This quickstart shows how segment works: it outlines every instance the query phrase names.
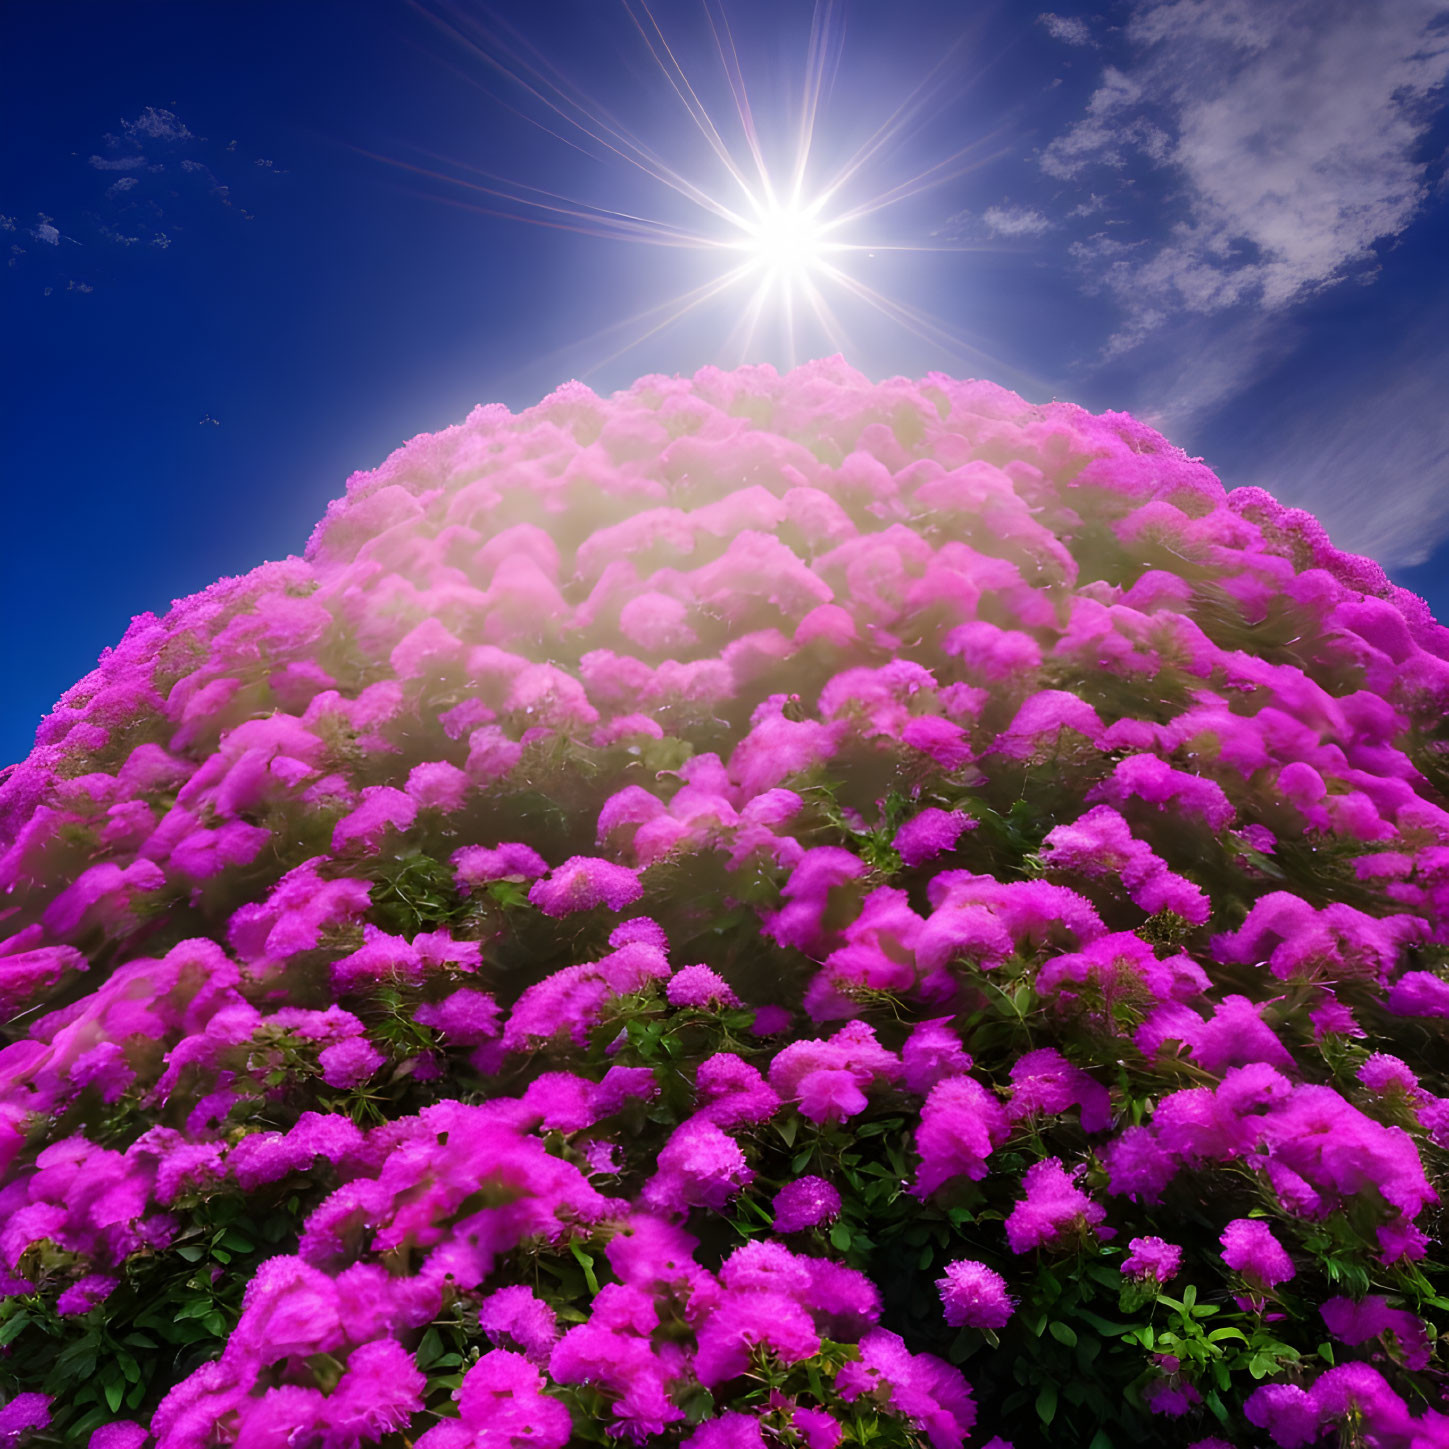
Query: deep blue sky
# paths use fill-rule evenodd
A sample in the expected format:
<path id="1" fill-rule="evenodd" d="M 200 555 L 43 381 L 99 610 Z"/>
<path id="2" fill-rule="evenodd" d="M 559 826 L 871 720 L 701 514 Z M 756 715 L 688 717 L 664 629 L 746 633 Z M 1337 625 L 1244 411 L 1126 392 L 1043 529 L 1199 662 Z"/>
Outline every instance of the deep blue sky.
<path id="1" fill-rule="evenodd" d="M 301 547 L 330 496 L 410 435 L 456 422 L 477 401 L 524 407 L 573 375 L 606 393 L 645 373 L 742 360 L 735 328 L 750 294 L 738 288 L 644 340 L 620 322 L 716 277 L 736 253 L 659 247 L 526 223 L 528 208 L 421 177 L 390 162 L 492 173 L 496 190 L 539 187 L 726 238 L 731 229 L 588 140 L 516 83 L 521 56 L 731 206 L 730 184 L 618 0 L 532 0 L 485 9 L 450 0 L 10 0 L 3 24 L 1 211 L 6 559 L 0 574 L 0 763 L 25 753 L 40 715 L 137 613 Z M 964 150 L 940 183 L 838 233 L 852 243 L 928 248 L 837 257 L 860 280 L 939 324 L 920 335 L 833 293 L 851 362 L 873 377 L 938 369 L 994 378 L 1031 396 L 1138 410 L 1215 467 L 1229 486 L 1253 482 L 1323 515 L 1340 545 L 1373 555 L 1449 619 L 1449 209 L 1445 175 L 1449 9 L 1437 0 L 1148 0 L 1055 10 L 961 0 L 844 0 L 832 18 L 832 82 L 819 107 L 809 185 L 838 169 L 923 84 L 899 127 L 832 205 L 852 208 Z M 811 27 L 811 0 L 723 0 L 763 143 L 777 171 L 787 160 Z M 658 0 L 653 15 L 734 154 L 746 156 L 700 0 Z M 773 303 L 748 350 L 749 361 L 789 361 Z M 821 332 L 804 329 L 799 356 L 837 350 Z M 438 20 L 484 26 L 465 47 Z"/>

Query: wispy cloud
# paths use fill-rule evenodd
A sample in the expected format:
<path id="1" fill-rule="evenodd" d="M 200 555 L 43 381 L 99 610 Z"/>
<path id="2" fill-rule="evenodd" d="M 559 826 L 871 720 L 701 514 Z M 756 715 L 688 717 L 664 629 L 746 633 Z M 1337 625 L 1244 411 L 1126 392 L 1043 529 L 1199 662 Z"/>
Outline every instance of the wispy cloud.
<path id="1" fill-rule="evenodd" d="M 1125 28 L 1132 61 L 1105 69 L 1081 119 L 1044 149 L 1039 161 L 1051 178 L 1089 182 L 1103 169 L 1142 167 L 1173 188 L 1166 234 L 1159 225 L 1138 249 L 1116 253 L 1097 277 L 1123 307 L 1124 324 L 1109 350 L 1133 346 L 1162 322 L 1185 313 L 1214 313 L 1246 303 L 1271 312 L 1371 265 L 1377 245 L 1406 229 L 1426 197 L 1426 168 L 1418 153 L 1449 71 L 1448 8 L 1439 0 L 1175 0 L 1146 0 Z M 1088 247 L 1078 258 L 1090 270 L 1104 260 Z"/>
<path id="2" fill-rule="evenodd" d="M 133 170 L 146 165 L 145 155 L 138 154 L 115 157 L 104 157 L 94 153 L 89 159 L 90 166 L 98 170 Z"/>
<path id="3" fill-rule="evenodd" d="M 136 187 L 139 183 L 136 177 L 128 175 L 120 177 L 106 189 L 106 196 L 113 199 Z"/>
<path id="4" fill-rule="evenodd" d="M 1065 17 L 1049 12 L 1037 15 L 1037 21 L 1054 39 L 1073 46 L 1081 47 L 1093 44 L 1091 32 L 1085 21 L 1078 17 Z"/>
<path id="5" fill-rule="evenodd" d="M 1029 207 L 1006 205 L 988 207 L 982 214 L 982 222 L 991 234 L 1002 237 L 1038 236 L 1050 230 L 1053 224 L 1041 212 Z"/>
<path id="6" fill-rule="evenodd" d="M 36 225 L 30 229 L 29 234 L 36 240 L 50 246 L 58 247 L 61 237 L 59 229 L 55 227 L 51 218 L 43 213 L 39 213 Z"/>
<path id="7" fill-rule="evenodd" d="M 1449 478 L 1449 413 L 1444 406 L 1442 382 L 1449 306 L 1439 306 L 1396 344 L 1386 365 L 1374 369 L 1368 389 L 1349 379 L 1326 388 L 1286 426 L 1276 419 L 1271 434 L 1249 440 L 1257 467 L 1234 481 L 1260 485 L 1292 505 L 1309 507 L 1318 515 L 1339 547 L 1367 554 L 1391 568 L 1423 564 L 1449 536 L 1449 498 L 1445 498 L 1445 480 Z"/>
<path id="8" fill-rule="evenodd" d="M 170 110 L 147 106 L 134 121 L 123 121 L 123 128 L 128 137 L 172 142 L 179 142 L 193 139 L 193 132 Z"/>

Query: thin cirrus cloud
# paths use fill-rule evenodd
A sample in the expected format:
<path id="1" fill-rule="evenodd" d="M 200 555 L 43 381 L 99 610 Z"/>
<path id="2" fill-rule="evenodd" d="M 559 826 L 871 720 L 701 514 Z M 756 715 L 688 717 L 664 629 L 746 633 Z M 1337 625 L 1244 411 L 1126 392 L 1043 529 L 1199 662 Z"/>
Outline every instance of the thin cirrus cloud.
<path id="1" fill-rule="evenodd" d="M 1338 545 L 1374 557 L 1390 568 L 1422 565 L 1449 537 L 1449 498 L 1445 498 L 1445 481 L 1449 476 L 1449 418 L 1443 405 L 1444 339 L 1449 329 L 1449 301 L 1428 309 L 1374 370 L 1367 387 L 1355 378 L 1339 378 L 1327 384 L 1313 406 L 1303 410 L 1286 425 L 1276 418 L 1270 431 L 1249 439 L 1247 451 L 1257 462 L 1236 481 L 1261 485 L 1291 505 L 1308 507 L 1319 516 Z"/>

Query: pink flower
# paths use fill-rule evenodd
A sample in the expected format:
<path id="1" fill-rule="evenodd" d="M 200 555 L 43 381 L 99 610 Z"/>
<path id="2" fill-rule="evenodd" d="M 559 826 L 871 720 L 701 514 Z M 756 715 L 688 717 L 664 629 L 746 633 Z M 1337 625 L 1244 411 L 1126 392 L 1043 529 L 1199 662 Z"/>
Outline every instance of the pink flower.
<path id="1" fill-rule="evenodd" d="M 490 994 L 467 987 L 460 987 L 436 1003 L 423 1003 L 414 1010 L 414 1018 L 418 1024 L 437 1030 L 448 1042 L 473 1046 L 498 1036 L 500 1009 Z"/>
<path id="2" fill-rule="evenodd" d="M 986 1175 L 986 1158 L 1010 1135 L 1006 1111 L 982 1084 L 969 1076 L 947 1077 L 933 1085 L 921 1112 L 915 1143 L 921 1159 L 913 1194 L 923 1199 L 958 1175 L 977 1181 Z"/>
<path id="3" fill-rule="evenodd" d="M 919 1023 L 913 1027 L 901 1051 L 906 1086 L 912 1092 L 925 1097 L 940 1080 L 948 1076 L 965 1074 L 972 1067 L 972 1059 L 964 1049 L 949 1017 L 941 1017 Z"/>
<path id="4" fill-rule="evenodd" d="M 338 821 L 332 836 L 332 850 L 339 855 L 355 848 L 366 854 L 377 853 L 387 829 L 406 832 L 414 824 L 419 803 L 410 795 L 390 786 L 373 786 L 363 790 L 361 804 Z"/>
<path id="5" fill-rule="evenodd" d="M 1182 1259 L 1182 1249 L 1155 1236 L 1132 1238 L 1129 1243 L 1129 1253 L 1122 1263 L 1123 1274 L 1165 1283 L 1180 1271 Z"/>
<path id="6" fill-rule="evenodd" d="M 1019 1254 L 1039 1246 L 1071 1246 L 1084 1234 L 1098 1228 L 1105 1218 L 1105 1210 L 1075 1186 L 1059 1159 L 1047 1158 L 1036 1163 L 1026 1171 L 1022 1181 L 1027 1195 L 1018 1202 L 1006 1219 L 1005 1230 L 1012 1252 Z M 1099 1236 L 1109 1236 L 1106 1229 Z"/>
<path id="7" fill-rule="evenodd" d="M 719 1211 L 755 1177 L 739 1145 L 711 1121 L 699 1116 L 688 1119 L 676 1128 L 657 1159 L 658 1170 L 643 1191 L 644 1203 L 662 1212 L 681 1213 L 696 1205 Z"/>
<path id="8" fill-rule="evenodd" d="M 704 965 L 682 967 L 671 978 L 666 988 L 666 998 L 672 1005 L 707 1010 L 718 1010 L 730 1007 L 739 1007 L 741 1003 L 726 981 L 712 969 Z"/>
<path id="9" fill-rule="evenodd" d="M 1103 1131 L 1110 1125 L 1110 1098 L 1107 1089 L 1079 1068 L 1072 1065 L 1053 1048 L 1042 1048 L 1022 1055 L 1012 1066 L 1010 1076 L 1014 1089 L 1008 1111 L 1012 1120 L 1039 1113 L 1058 1114 L 1073 1106 L 1080 1107 L 1081 1128 L 1090 1134 Z"/>
<path id="10" fill-rule="evenodd" d="M 566 1406 L 543 1392 L 543 1376 L 526 1358 L 507 1350 L 495 1349 L 482 1355 L 466 1373 L 456 1394 L 461 1423 L 444 1420 L 416 1439 L 417 1449 L 469 1449 L 483 1437 L 496 1437 L 500 1443 L 524 1441 L 535 1449 L 563 1449 L 570 1437 L 571 1423 Z"/>
<path id="11" fill-rule="evenodd" d="M 753 1125 L 770 1118 L 780 1108 L 780 1099 L 754 1066 L 734 1054 L 721 1052 L 705 1059 L 697 1068 L 695 1084 L 698 1114 L 723 1128 Z"/>
<path id="12" fill-rule="evenodd" d="M 774 1225 L 776 1231 L 784 1233 L 800 1231 L 834 1221 L 841 1211 L 841 1199 L 837 1190 L 823 1178 L 811 1175 L 803 1177 L 785 1185 L 776 1196 L 773 1203 Z"/>
<path id="13" fill-rule="evenodd" d="M 1267 1430 L 1278 1449 L 1297 1449 L 1316 1440 L 1319 1434 L 1320 1414 L 1314 1401 L 1304 1389 L 1290 1383 L 1259 1386 L 1244 1403 L 1244 1414 L 1252 1424 Z"/>
<path id="14" fill-rule="evenodd" d="M 51 1418 L 50 1412 L 51 1396 L 35 1392 L 24 1392 L 16 1395 L 0 1408 L 0 1446 L 6 1449 L 22 1443 L 22 1436 L 32 1429 L 43 1429 L 49 1425 Z"/>
<path id="15" fill-rule="evenodd" d="M 323 1049 L 319 1054 L 318 1061 L 322 1068 L 322 1079 L 331 1087 L 349 1090 L 359 1086 L 370 1077 L 382 1066 L 386 1059 L 365 1037 L 356 1036 L 347 1038 Z"/>
<path id="16" fill-rule="evenodd" d="M 420 808 L 435 809 L 443 813 L 452 813 L 461 808 L 471 784 L 466 773 L 448 762 L 438 761 L 417 765 L 408 774 L 406 791 Z"/>
<path id="17" fill-rule="evenodd" d="M 1175 1418 L 1182 1417 L 1201 1402 L 1201 1396 L 1192 1385 L 1185 1383 L 1173 1383 L 1167 1380 L 1157 1380 L 1144 1391 L 1144 1400 L 1150 1412 Z"/>
<path id="18" fill-rule="evenodd" d="M 914 868 L 933 856 L 951 851 L 962 833 L 976 827 L 977 822 L 963 811 L 945 811 L 935 807 L 928 807 L 915 815 L 897 830 L 893 843 L 906 867 Z"/>
<path id="19" fill-rule="evenodd" d="M 960 1449 L 976 1418 L 976 1407 L 964 1378 L 958 1370 L 930 1354 L 911 1355 L 900 1336 L 878 1327 L 865 1334 L 859 1342 L 860 1360 L 845 1363 L 836 1376 L 836 1388 L 849 1403 L 865 1394 L 880 1391 L 888 1406 L 911 1420 L 924 1431 L 933 1449 Z"/>
<path id="20" fill-rule="evenodd" d="M 1391 1333 L 1398 1344 L 1405 1363 L 1411 1369 L 1422 1370 L 1428 1366 L 1430 1351 L 1423 1322 L 1409 1310 L 1390 1308 L 1383 1296 L 1371 1295 L 1358 1302 L 1345 1297 L 1335 1297 L 1322 1304 L 1320 1313 L 1331 1334 L 1345 1344 L 1355 1346 Z"/>
<path id="21" fill-rule="evenodd" d="M 479 1327 L 496 1344 L 506 1340 L 516 1344 L 530 1361 L 541 1367 L 546 1366 L 553 1347 L 560 1335 L 554 1311 L 527 1286 L 516 1285 L 499 1289 L 484 1299 L 479 1308 Z"/>
<path id="22" fill-rule="evenodd" d="M 1236 1219 L 1228 1224 L 1220 1238 L 1223 1248 L 1222 1258 L 1229 1266 L 1260 1287 L 1271 1288 L 1296 1276 L 1292 1260 L 1274 1236 L 1266 1223 L 1258 1219 Z"/>
<path id="23" fill-rule="evenodd" d="M 455 852 L 451 858 L 460 894 L 468 895 L 470 888 L 496 880 L 533 880 L 548 873 L 549 866 L 532 847 L 522 843 L 504 843 L 493 849 L 476 846 L 465 847 Z"/>
<path id="24" fill-rule="evenodd" d="M 393 1339 L 385 1338 L 362 1344 L 349 1355 L 345 1372 L 326 1404 L 326 1416 L 330 1432 L 340 1444 L 350 1439 L 375 1440 L 406 1427 L 423 1405 L 424 1378 L 411 1354 Z"/>
<path id="25" fill-rule="evenodd" d="M 618 911 L 640 899 L 644 887 L 633 870 L 596 857 L 575 856 L 554 869 L 546 880 L 536 881 L 529 891 L 529 900 L 548 916 L 559 917 L 603 905 L 613 911 Z"/>
<path id="26" fill-rule="evenodd" d="M 938 1279 L 936 1285 L 943 1303 L 945 1320 L 952 1327 L 968 1326 L 995 1330 L 1003 1327 L 1010 1317 L 1014 1306 L 1003 1277 L 982 1263 L 971 1260 L 957 1260 L 947 1265 L 944 1277 Z"/>

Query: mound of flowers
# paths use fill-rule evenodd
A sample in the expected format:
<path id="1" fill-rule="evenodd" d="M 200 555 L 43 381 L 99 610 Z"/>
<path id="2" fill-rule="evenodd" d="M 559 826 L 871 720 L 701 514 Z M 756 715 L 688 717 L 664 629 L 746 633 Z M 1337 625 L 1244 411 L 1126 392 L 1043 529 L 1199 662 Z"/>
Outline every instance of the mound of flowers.
<path id="1" fill-rule="evenodd" d="M 305 551 L 136 621 L 42 724 L 32 754 L 0 778 L 0 1444 L 140 1449 L 559 1449 L 572 1443 L 734 1449 L 992 1445 L 1449 1446 L 1443 1330 L 1449 1323 L 1449 631 L 1370 562 L 1335 550 L 1313 518 L 1217 478 L 1139 422 L 938 375 L 873 384 L 840 362 L 644 379 L 608 400 L 572 383 L 518 416 L 493 405 L 352 478 Z"/>

